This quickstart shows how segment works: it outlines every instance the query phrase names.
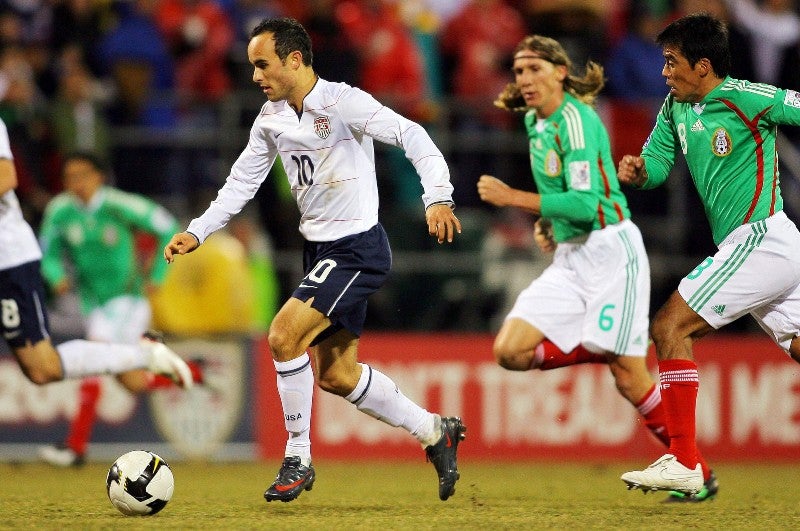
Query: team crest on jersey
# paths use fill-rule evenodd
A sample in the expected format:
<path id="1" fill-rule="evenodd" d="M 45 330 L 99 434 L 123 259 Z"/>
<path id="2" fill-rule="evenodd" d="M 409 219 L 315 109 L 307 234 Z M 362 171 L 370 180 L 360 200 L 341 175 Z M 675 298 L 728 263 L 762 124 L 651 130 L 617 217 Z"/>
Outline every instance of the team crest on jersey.
<path id="1" fill-rule="evenodd" d="M 784 105 L 796 108 L 800 108 L 800 95 L 797 91 L 791 90 L 787 90 L 785 96 L 784 101 Z"/>
<path id="2" fill-rule="evenodd" d="M 550 149 L 545 155 L 544 160 L 544 170 L 546 175 L 553 177 L 560 175 L 562 168 L 562 164 L 560 158 L 554 149 Z"/>
<path id="3" fill-rule="evenodd" d="M 322 139 L 326 138 L 330 135 L 331 131 L 331 126 L 329 118 L 326 116 L 321 116 L 314 119 L 314 130 L 317 135 Z"/>
<path id="4" fill-rule="evenodd" d="M 711 143 L 712 151 L 716 156 L 723 157 L 729 155 L 732 151 L 733 148 L 731 138 L 727 131 L 723 128 L 719 128 L 714 131 Z"/>

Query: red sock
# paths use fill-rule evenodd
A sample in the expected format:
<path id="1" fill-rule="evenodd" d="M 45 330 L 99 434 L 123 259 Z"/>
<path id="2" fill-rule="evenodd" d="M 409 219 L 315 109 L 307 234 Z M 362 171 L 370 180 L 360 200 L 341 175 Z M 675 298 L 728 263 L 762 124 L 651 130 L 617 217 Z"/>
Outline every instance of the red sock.
<path id="1" fill-rule="evenodd" d="M 666 423 L 666 418 L 664 408 L 661 399 L 661 395 L 659 387 L 654 384 L 637 405 L 635 406 L 644 419 L 645 426 L 666 446 L 670 447 L 670 438 Z"/>
<path id="2" fill-rule="evenodd" d="M 588 351 L 584 346 L 580 345 L 570 352 L 565 353 L 549 340 L 545 339 L 535 349 L 531 368 L 537 368 L 541 370 L 548 370 L 577 364 L 588 363 L 608 363 L 604 354 L 598 354 Z"/>
<path id="3" fill-rule="evenodd" d="M 659 360 L 659 370 L 661 393 L 670 438 L 669 453 L 675 455 L 679 462 L 691 469 L 695 468 L 700 459 L 696 443 L 696 403 L 699 386 L 699 377 L 696 364 L 693 360 L 681 359 Z"/>
<path id="4" fill-rule="evenodd" d="M 101 394 L 101 383 L 99 378 L 85 378 L 81 383 L 79 390 L 79 405 L 78 410 L 70 425 L 69 431 L 65 442 L 67 447 L 80 455 L 85 453 L 97 415 L 96 408 L 98 402 Z"/>
<path id="5" fill-rule="evenodd" d="M 148 389 L 153 390 L 168 388 L 176 385 L 173 380 L 165 376 L 157 374 L 153 374 L 148 382 Z M 194 383 L 202 384 L 204 380 L 203 371 L 201 364 L 192 360 L 186 362 L 190 369 Z"/>

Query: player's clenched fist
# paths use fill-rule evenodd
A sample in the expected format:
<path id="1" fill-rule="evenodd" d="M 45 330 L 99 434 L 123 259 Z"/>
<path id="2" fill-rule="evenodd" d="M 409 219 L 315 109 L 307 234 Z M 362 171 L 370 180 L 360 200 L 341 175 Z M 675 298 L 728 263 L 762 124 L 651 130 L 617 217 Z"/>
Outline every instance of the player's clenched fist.
<path id="1" fill-rule="evenodd" d="M 481 175 L 478 181 L 477 186 L 478 192 L 481 199 L 486 202 L 499 207 L 508 206 L 509 202 L 509 196 L 512 189 L 504 182 L 490 175 Z"/>
<path id="2" fill-rule="evenodd" d="M 552 223 L 549 219 L 541 218 L 536 220 L 534 227 L 534 241 L 542 252 L 551 253 L 555 251 L 557 244 L 554 238 Z"/>
<path id="3" fill-rule="evenodd" d="M 169 263 L 173 262 L 175 254 L 183 255 L 192 251 L 199 246 L 199 242 L 195 236 L 188 232 L 182 232 L 174 235 L 168 244 L 164 247 L 164 258 Z"/>
<path id="4" fill-rule="evenodd" d="M 646 181 L 647 177 L 644 164 L 644 159 L 640 157 L 631 155 L 624 155 L 620 161 L 618 167 L 617 175 L 619 182 L 635 186 L 641 186 Z"/>

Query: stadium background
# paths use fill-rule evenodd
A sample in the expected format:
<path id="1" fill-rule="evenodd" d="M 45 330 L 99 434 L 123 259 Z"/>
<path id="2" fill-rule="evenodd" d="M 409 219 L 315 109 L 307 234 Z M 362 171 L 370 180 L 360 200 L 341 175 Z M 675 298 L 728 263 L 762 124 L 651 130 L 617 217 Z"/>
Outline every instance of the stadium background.
<path id="1" fill-rule="evenodd" d="M 361 358 L 386 369 L 407 393 L 425 406 L 464 416 L 470 429 L 464 459 L 652 457 L 660 451 L 616 392 L 603 366 L 521 375 L 502 372 L 491 361 L 491 337 L 516 293 L 548 263 L 532 244 L 530 217 L 485 207 L 476 199 L 475 182 L 481 173 L 492 173 L 516 186 L 531 187 L 526 144 L 520 121 L 491 108 L 491 101 L 508 78 L 508 55 L 522 33 L 541 32 L 561 39 L 579 66 L 590 58 L 606 65 L 609 84 L 597 106 L 612 136 L 615 157 L 637 151 L 647 134 L 664 91 L 663 79 L 645 74 L 660 71 L 661 62 L 643 42 L 648 32 L 688 9 L 718 9 L 716 1 L 393 1 L 377 0 L 278 2 L 152 0 L 97 2 L 23 2 L 1 1 L 0 115 L 8 124 L 21 181 L 18 194 L 34 227 L 48 198 L 61 189 L 56 174 L 61 155 L 75 147 L 95 149 L 111 163 L 118 187 L 152 196 L 186 221 L 203 210 L 245 142 L 251 122 L 264 98 L 250 86 L 250 67 L 244 61 L 245 29 L 254 17 L 288 13 L 305 21 L 315 39 L 315 64 L 321 76 L 362 86 L 392 106 L 424 124 L 451 164 L 459 215 L 466 229 L 452 246 L 436 246 L 426 234 L 416 178 L 400 152 L 377 144 L 383 222 L 394 248 L 393 274 L 384 289 L 372 298 Z M 106 386 L 89 458 L 107 460 L 142 443 L 175 459 L 243 460 L 279 457 L 284 433 L 263 333 L 270 314 L 301 277 L 296 213 L 276 170 L 252 206 L 225 234 L 216 234 L 202 250 L 173 269 L 171 283 L 154 302 L 157 322 L 183 356 L 206 358 L 211 386 L 188 393 L 165 391 L 135 400 L 110 383 Z M 800 371 L 745 318 L 697 345 L 702 380 L 698 433 L 710 460 L 796 460 L 800 446 Z M 684 169 L 680 167 L 660 191 L 626 193 L 650 254 L 653 279 L 652 308 L 658 307 L 683 276 L 713 250 L 707 224 Z M 74 381 L 36 389 L 25 380 L 5 350 L 0 357 L 0 460 L 34 459 L 36 445 L 58 441 L 77 402 Z M 319 392 L 315 397 L 315 456 L 408 458 L 420 454 L 417 446 Z M 754 45 L 750 61 L 741 61 L 741 77 L 796 88 L 799 30 L 795 40 L 774 48 L 772 69 L 765 69 Z M 793 131 L 785 130 L 780 144 L 782 184 L 787 213 L 797 222 L 800 209 L 800 157 Z M 51 300 L 56 339 L 74 337 L 82 331 L 73 303 Z M 119 40 L 143 28 L 158 28 L 161 37 Z M 168 295 L 189 276 L 195 290 L 178 298 Z M 732 26 L 756 43 L 761 37 L 731 19 Z M 157 250 L 143 237 L 142 260 L 151 259 Z M 796 7 L 782 14 L 797 19 Z"/>

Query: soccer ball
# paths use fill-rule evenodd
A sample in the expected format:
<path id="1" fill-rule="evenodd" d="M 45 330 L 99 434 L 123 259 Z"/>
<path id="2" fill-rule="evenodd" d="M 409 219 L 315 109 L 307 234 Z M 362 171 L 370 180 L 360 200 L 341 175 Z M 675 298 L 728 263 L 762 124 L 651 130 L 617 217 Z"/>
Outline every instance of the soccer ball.
<path id="1" fill-rule="evenodd" d="M 110 468 L 106 478 L 108 496 L 112 504 L 123 514 L 131 516 L 144 516 L 158 513 L 172 497 L 174 489 L 174 477 L 170 467 L 161 457 L 152 452 L 136 450 L 127 453 L 119 457 Z"/>

